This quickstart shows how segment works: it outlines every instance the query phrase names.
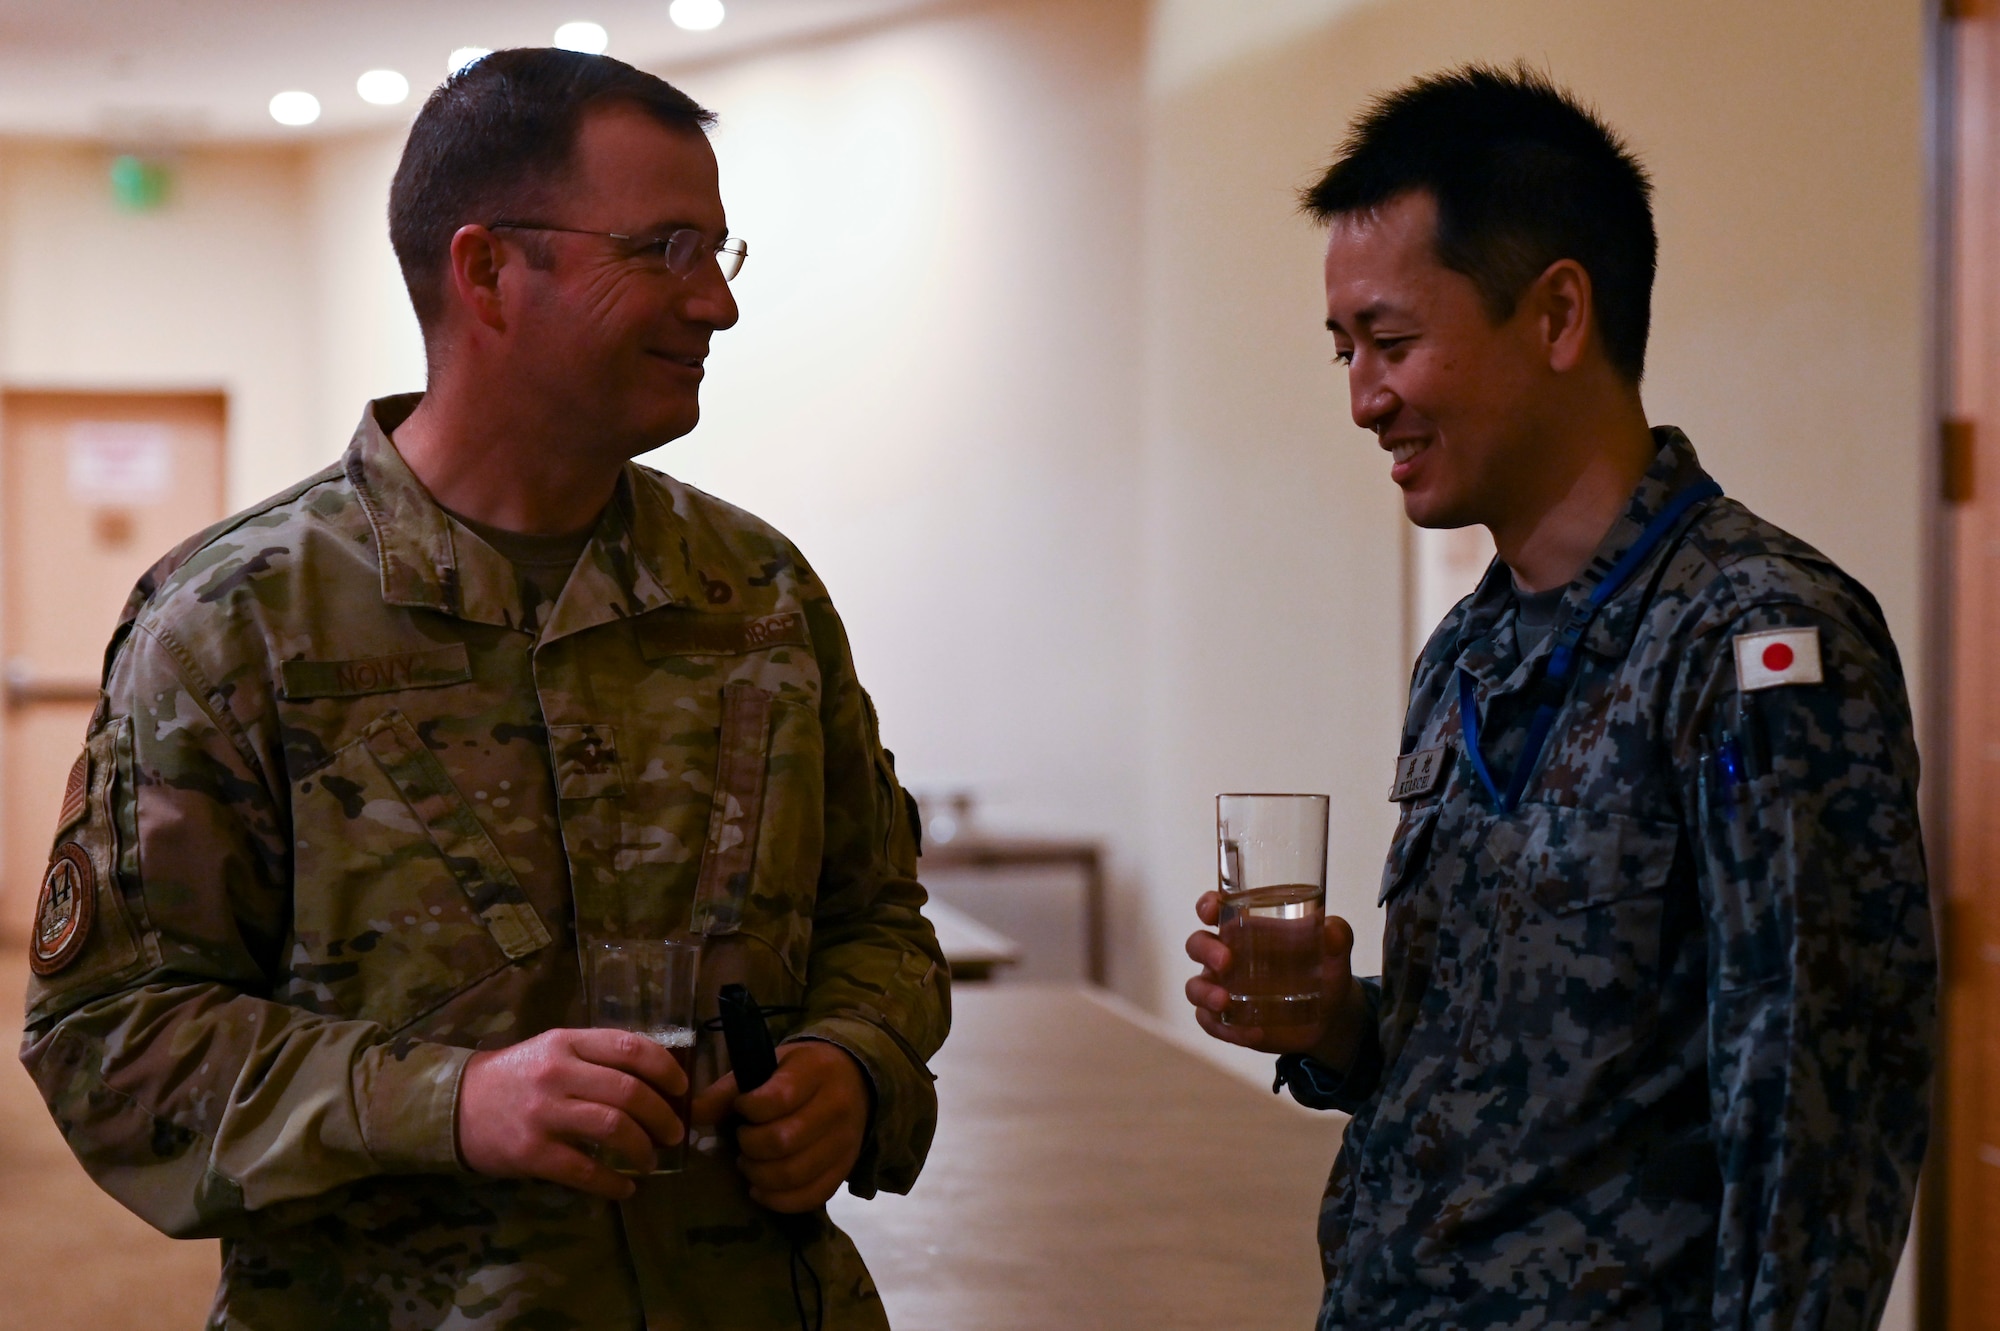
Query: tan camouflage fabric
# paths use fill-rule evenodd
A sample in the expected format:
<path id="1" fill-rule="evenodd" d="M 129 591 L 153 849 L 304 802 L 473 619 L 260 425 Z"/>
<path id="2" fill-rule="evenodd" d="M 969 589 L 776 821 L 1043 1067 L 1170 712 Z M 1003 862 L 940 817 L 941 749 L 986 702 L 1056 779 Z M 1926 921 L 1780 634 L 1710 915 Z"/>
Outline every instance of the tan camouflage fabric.
<path id="1" fill-rule="evenodd" d="M 210 1326 L 378 1331 L 418 1328 L 629 1328 L 755 1328 L 795 1326 L 788 1243 L 747 1196 L 723 1140 L 700 1143 L 684 1176 L 649 1179 L 622 1208 L 548 1183 L 482 1179 L 456 1159 L 453 1097 L 467 1057 L 555 1027 L 587 1025 L 578 948 L 588 938 L 703 934 L 703 1016 L 725 981 L 744 980 L 765 1005 L 799 1005 L 779 1036 L 827 1040 L 852 1053 L 873 1083 L 871 1135 L 848 1186 L 862 1197 L 911 1187 L 931 1141 L 937 1104 L 926 1062 L 948 1030 L 948 977 L 915 880 L 915 830 L 829 596 L 794 547 L 757 519 L 658 473 L 631 464 L 559 600 L 535 623 L 510 565 L 432 502 L 388 440 L 414 397 L 372 403 L 343 462 L 184 544 L 142 581 L 108 654 L 105 692 L 86 745 L 87 794 L 55 838 L 87 855 L 95 892 L 91 932 L 73 961 L 31 984 L 23 1058 L 78 1159 L 106 1190 L 168 1235 L 222 1237 L 225 1264 Z M 886 1327 L 876 1290 L 849 1240 L 821 1216 L 807 1254 L 827 1289 L 827 1327 Z M 727 1067 L 720 1035 L 702 1037 L 697 1086 Z"/>
<path id="2" fill-rule="evenodd" d="M 1500 562 L 1437 629 L 1416 665 L 1401 753 L 1444 752 L 1437 783 L 1398 794 L 1402 814 L 1383 873 L 1385 975 L 1364 983 L 1378 1021 L 1346 1077 L 1308 1066 L 1285 1078 L 1304 1103 L 1351 1112 L 1320 1220 L 1326 1287 L 1319 1328 L 1870 1328 L 1879 1321 L 1907 1232 L 1928 1131 L 1938 975 L 1917 806 L 1918 754 L 1896 652 L 1873 597 L 1824 555 L 1724 497 L 1701 502 L 1588 625 L 1574 679 L 1517 808 L 1502 811 L 1471 767 L 1459 711 L 1459 677 L 1472 681 L 1490 770 L 1507 774 L 1521 758 L 1556 634 L 1522 651 L 1511 574 Z M 1662 427 L 1654 465 L 1566 599 L 1562 626 L 1671 499 L 1706 477 L 1686 437 Z M 1777 632 L 1819 646 L 1821 677 L 1759 688 L 1738 677 L 1737 638 Z"/>

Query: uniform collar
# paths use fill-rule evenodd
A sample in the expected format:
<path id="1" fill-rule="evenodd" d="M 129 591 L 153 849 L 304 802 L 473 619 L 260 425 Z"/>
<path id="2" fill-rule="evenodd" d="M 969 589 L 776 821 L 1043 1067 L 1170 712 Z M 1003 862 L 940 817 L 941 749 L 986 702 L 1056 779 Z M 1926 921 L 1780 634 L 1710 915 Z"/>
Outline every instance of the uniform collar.
<path id="1" fill-rule="evenodd" d="M 1677 493 L 1706 476 L 1688 437 L 1676 427 L 1653 427 L 1656 455 L 1629 502 L 1606 534 L 1584 570 L 1567 588 L 1557 626 L 1571 613 L 1580 612 L 1597 586 Z M 1497 685 L 1518 674 L 1525 683 L 1524 667 L 1552 649 L 1553 634 L 1525 659 L 1504 649 L 1499 629 L 1505 616 L 1514 612 L 1512 574 L 1499 558 L 1493 560 L 1470 600 L 1458 640 L 1464 645 L 1457 664 L 1485 686 Z M 1583 649 L 1606 658 L 1619 659 L 1630 649 L 1660 559 L 1666 557 L 1672 547 L 1666 545 L 1601 609 L 1583 638 Z"/>
<path id="2" fill-rule="evenodd" d="M 1658 426 L 1651 431 L 1657 446 L 1656 456 L 1618 520 L 1614 522 L 1589 564 L 1567 590 L 1564 612 L 1580 610 L 1600 582 L 1639 539 L 1649 525 L 1681 491 L 1707 477 L 1687 436 L 1674 426 Z M 1583 648 L 1605 658 L 1622 658 L 1629 650 L 1662 561 L 1671 557 L 1674 544 L 1665 541 L 1598 614 L 1583 640 Z"/>
<path id="3" fill-rule="evenodd" d="M 405 394 L 370 401 L 351 441 L 343 465 L 372 527 L 379 556 L 383 600 L 388 604 L 436 611 L 469 621 L 519 629 L 525 617 L 513 565 L 450 517 L 422 485 L 395 447 L 389 434 L 413 412 L 422 394 Z M 672 604 L 698 604 L 691 573 L 681 578 L 659 560 L 659 553 L 676 547 L 677 518 L 650 486 L 634 485 L 636 467 L 629 462 L 580 562 L 539 636 L 545 641 Z"/>
<path id="4" fill-rule="evenodd" d="M 1516 672 L 1522 663 L 1517 653 L 1506 650 L 1501 628 L 1503 619 L 1512 607 L 1512 577 L 1508 566 L 1496 556 L 1491 562 L 1469 601 L 1459 634 L 1460 650 L 1456 667 L 1469 673 L 1483 686 L 1489 687 L 1500 684 Z"/>

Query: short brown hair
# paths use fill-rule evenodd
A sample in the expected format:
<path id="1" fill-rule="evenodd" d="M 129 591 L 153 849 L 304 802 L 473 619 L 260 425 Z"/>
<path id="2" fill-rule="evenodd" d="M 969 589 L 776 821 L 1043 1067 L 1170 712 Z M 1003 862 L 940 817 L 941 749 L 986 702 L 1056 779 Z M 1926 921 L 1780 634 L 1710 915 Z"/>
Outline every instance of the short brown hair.
<path id="1" fill-rule="evenodd" d="M 455 73 L 430 95 L 412 127 L 390 189 L 389 234 L 420 324 L 428 331 L 443 310 L 443 276 L 453 235 L 466 224 L 488 222 L 522 204 L 539 187 L 559 178 L 568 167 L 584 113 L 609 101 L 634 105 L 668 128 L 701 134 L 716 121 L 713 113 L 664 80 L 609 57 L 548 48 L 516 48 L 493 52 Z"/>

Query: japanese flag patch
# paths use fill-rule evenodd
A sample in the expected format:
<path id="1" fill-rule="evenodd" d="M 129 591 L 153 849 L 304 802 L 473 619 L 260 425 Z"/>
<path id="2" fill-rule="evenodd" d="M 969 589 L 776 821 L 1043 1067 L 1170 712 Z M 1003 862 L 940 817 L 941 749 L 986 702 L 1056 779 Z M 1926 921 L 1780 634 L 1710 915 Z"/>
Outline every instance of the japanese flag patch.
<path id="1" fill-rule="evenodd" d="M 1733 640 L 1739 685 L 1742 692 L 1752 692 L 1784 685 L 1818 684 L 1824 681 L 1818 628 L 1806 627 L 1738 634 Z"/>

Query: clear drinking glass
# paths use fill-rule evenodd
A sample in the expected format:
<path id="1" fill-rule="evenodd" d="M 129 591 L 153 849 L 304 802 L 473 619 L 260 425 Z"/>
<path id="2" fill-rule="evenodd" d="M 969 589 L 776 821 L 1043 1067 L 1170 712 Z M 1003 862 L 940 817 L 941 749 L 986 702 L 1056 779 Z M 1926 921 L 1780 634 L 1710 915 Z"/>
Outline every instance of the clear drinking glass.
<path id="1" fill-rule="evenodd" d="M 1314 794 L 1221 794 L 1216 802 L 1220 910 L 1218 935 L 1232 958 L 1223 979 L 1230 1000 L 1222 1018 L 1225 1025 L 1260 1029 L 1267 1038 L 1316 1033 L 1323 1019 L 1324 1001 L 1321 978 L 1329 796 Z"/>
<path id="2" fill-rule="evenodd" d="M 592 1027 L 637 1031 L 669 1051 L 691 1082 L 697 1039 L 697 1025 L 694 1016 L 700 948 L 696 943 L 658 939 L 593 939 L 586 944 L 586 986 Z M 654 1173 L 675 1173 L 685 1168 L 691 1094 L 686 1090 L 668 1101 L 685 1129 L 680 1144 L 657 1147 Z M 608 1149 L 601 1157 L 621 1174 L 635 1175 L 642 1172 Z"/>

